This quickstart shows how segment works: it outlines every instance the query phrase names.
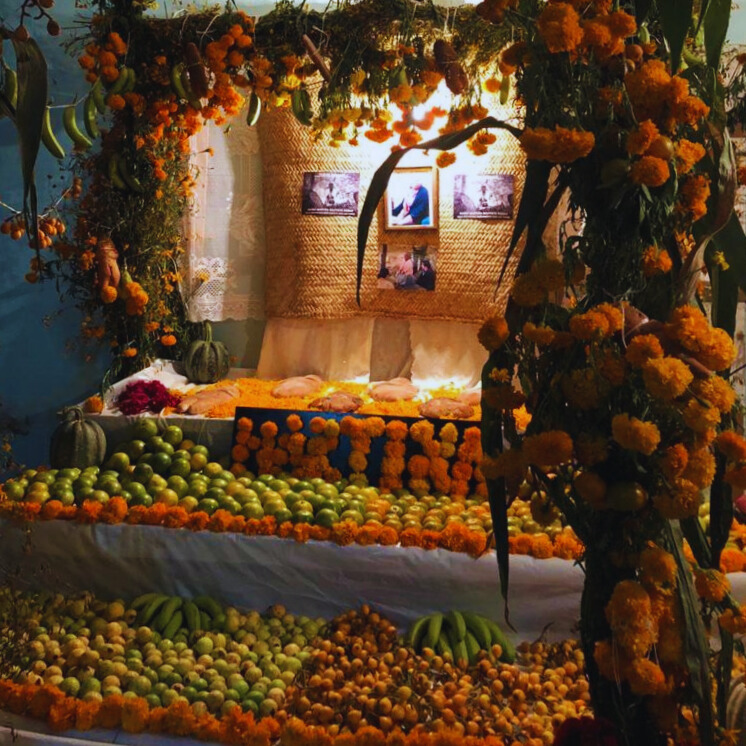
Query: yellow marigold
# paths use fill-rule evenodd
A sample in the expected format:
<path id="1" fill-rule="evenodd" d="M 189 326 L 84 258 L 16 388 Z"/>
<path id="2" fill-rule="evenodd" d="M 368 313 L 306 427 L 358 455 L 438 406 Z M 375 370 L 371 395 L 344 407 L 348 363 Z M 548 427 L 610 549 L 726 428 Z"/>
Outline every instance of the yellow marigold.
<path id="1" fill-rule="evenodd" d="M 457 157 L 455 154 L 449 151 L 444 151 L 439 154 L 436 159 L 436 165 L 440 168 L 445 168 L 451 165 L 456 161 Z"/>
<path id="2" fill-rule="evenodd" d="M 543 467 L 554 467 L 571 460 L 573 451 L 573 441 L 569 434 L 561 430 L 552 430 L 529 436 L 524 439 L 522 451 L 526 463 Z"/>
<path id="3" fill-rule="evenodd" d="M 110 285 L 105 285 L 107 286 L 102 287 L 100 293 L 100 298 L 104 304 L 110 304 L 114 302 L 118 297 L 118 293 L 116 288 Z"/>
<path id="4" fill-rule="evenodd" d="M 636 117 L 638 121 L 657 120 L 665 105 L 671 78 L 664 61 L 653 59 L 645 62 L 636 69 L 625 75 L 625 86 Z"/>
<path id="5" fill-rule="evenodd" d="M 680 175 L 688 173 L 706 154 L 704 146 L 698 143 L 682 138 L 676 145 L 675 149 L 677 165 L 677 173 Z"/>
<path id="6" fill-rule="evenodd" d="M 523 433 L 526 429 L 532 420 L 532 415 L 528 411 L 524 403 L 519 408 L 512 410 L 512 415 L 515 422 L 516 429 L 518 433 Z"/>
<path id="7" fill-rule="evenodd" d="M 685 424 L 696 433 L 704 433 L 711 428 L 716 426 L 720 423 L 721 413 L 717 408 L 699 402 L 695 399 L 690 399 L 684 407 L 682 414 Z"/>
<path id="8" fill-rule="evenodd" d="M 729 368 L 735 359 L 737 354 L 736 348 L 732 339 L 725 330 L 716 327 L 711 329 L 708 336 L 697 355 L 698 360 L 707 367 L 715 371 L 720 371 Z"/>
<path id="9" fill-rule="evenodd" d="M 508 483 L 517 486 L 523 480 L 526 470 L 526 465 L 521 451 L 517 449 L 508 449 L 494 458 L 486 456 L 481 460 L 480 467 L 485 479 L 492 479 L 505 478 Z"/>
<path id="10" fill-rule="evenodd" d="M 602 510 L 605 506 L 605 499 L 607 488 L 606 482 L 598 475 L 594 472 L 587 471 L 583 471 L 576 476 L 573 482 L 573 487 L 579 496 L 593 508 L 597 510 Z"/>
<path id="11" fill-rule="evenodd" d="M 605 609 L 605 614 L 615 638 L 630 653 L 635 656 L 645 655 L 656 640 L 657 634 L 652 616 L 652 608 L 650 596 L 643 586 L 639 582 L 632 580 L 625 580 L 620 582 L 615 586 L 610 599 Z"/>
<path id="12" fill-rule="evenodd" d="M 640 420 L 625 413 L 617 415 L 612 419 L 612 431 L 613 439 L 625 449 L 637 451 L 646 455 L 651 455 L 657 447 L 661 438 L 659 429 L 655 423 Z"/>
<path id="13" fill-rule="evenodd" d="M 595 437 L 590 435 L 582 434 L 578 438 L 575 444 L 577 459 L 580 464 L 589 467 L 593 466 L 606 460 L 608 456 L 608 442 L 606 438 L 599 436 Z"/>
<path id="14" fill-rule="evenodd" d="M 523 327 L 522 333 L 524 338 L 533 343 L 541 347 L 545 347 L 551 344 L 556 336 L 554 330 L 549 327 L 543 326 L 537 326 L 531 322 L 526 322 Z"/>
<path id="15" fill-rule="evenodd" d="M 294 413 L 289 415 L 286 419 L 286 424 L 291 433 L 295 433 L 299 431 L 303 428 L 303 422 L 300 416 Z"/>
<path id="16" fill-rule="evenodd" d="M 645 155 L 632 164 L 629 175 L 632 182 L 636 184 L 652 187 L 658 187 L 664 184 L 668 179 L 670 175 L 670 171 L 668 162 L 655 156 Z"/>
<path id="17" fill-rule="evenodd" d="M 730 336 L 722 329 L 711 327 L 703 313 L 698 309 L 691 306 L 683 306 L 674 310 L 666 326 L 666 333 L 682 345 L 687 351 L 691 353 L 705 366 L 717 371 L 729 367 L 735 358 L 736 354 L 736 348 Z"/>
<path id="18" fill-rule="evenodd" d="M 163 346 L 168 347 L 176 345 L 177 341 L 176 337 L 171 334 L 161 336 L 160 341 Z"/>
<path id="19" fill-rule="evenodd" d="M 710 109 L 701 99 L 696 96 L 690 95 L 672 106 L 672 114 L 679 122 L 693 126 L 697 126 L 699 122 L 708 116 Z"/>
<path id="20" fill-rule="evenodd" d="M 626 364 L 624 360 L 616 351 L 606 350 L 597 361 L 597 369 L 600 375 L 613 386 L 620 386 L 624 383 L 626 376 Z"/>
<path id="21" fill-rule="evenodd" d="M 479 329 L 478 336 L 478 341 L 489 353 L 500 349 L 509 336 L 509 330 L 508 325 L 504 317 L 496 315 L 486 320 Z"/>
<path id="22" fill-rule="evenodd" d="M 710 195 L 710 181 L 708 177 L 700 174 L 700 175 L 689 176 L 684 182 L 679 191 L 679 206 L 682 211 L 687 213 L 692 222 L 695 222 L 702 218 L 707 212 L 707 200 Z"/>
<path id="23" fill-rule="evenodd" d="M 439 432 L 439 436 L 444 443 L 455 444 L 458 439 L 458 431 L 455 425 L 451 421 L 442 427 Z"/>
<path id="24" fill-rule="evenodd" d="M 574 370 L 568 375 L 562 376 L 561 387 L 568 404 L 581 410 L 589 410 L 598 406 L 601 396 L 598 377 L 592 368 L 579 368 Z"/>
<path id="25" fill-rule="evenodd" d="M 665 594 L 670 594 L 675 588 L 677 584 L 677 567 L 675 559 L 671 553 L 656 545 L 652 545 L 645 548 L 640 554 L 639 560 L 640 580 L 647 590 Z"/>
<path id="26" fill-rule="evenodd" d="M 670 489 L 656 494 L 653 498 L 653 504 L 663 518 L 670 520 L 676 520 L 696 516 L 702 501 L 702 495 L 699 489 L 691 481 L 684 479 L 676 479 Z"/>
<path id="27" fill-rule="evenodd" d="M 742 436 L 731 430 L 727 430 L 722 432 L 717 438 L 715 444 L 717 449 L 726 456 L 729 461 L 746 461 L 746 440 Z"/>
<path id="28" fill-rule="evenodd" d="M 595 306 L 592 310 L 605 316 L 608 320 L 610 333 L 615 333 L 621 331 L 624 325 L 624 316 L 620 308 L 609 303 L 602 303 Z"/>
<path id="29" fill-rule="evenodd" d="M 102 412 L 104 408 L 104 403 L 102 397 L 98 395 L 93 395 L 86 399 L 83 407 L 86 412 L 91 413 L 97 414 Z"/>
<path id="30" fill-rule="evenodd" d="M 640 368 L 650 360 L 661 358 L 665 354 L 658 338 L 653 335 L 638 335 L 631 340 L 625 352 L 625 358 L 629 364 L 635 367 Z"/>
<path id="31" fill-rule="evenodd" d="M 632 692 L 639 696 L 650 696 L 664 694 L 669 691 L 664 673 L 660 666 L 647 658 L 637 658 L 631 661 L 626 677 Z"/>
<path id="32" fill-rule="evenodd" d="M 510 291 L 510 296 L 515 303 L 522 307 L 532 307 L 547 301 L 547 293 L 538 283 L 531 273 L 527 273 L 519 276 L 515 279 Z"/>
<path id="33" fill-rule="evenodd" d="M 682 475 L 688 464 L 689 458 L 689 453 L 685 446 L 681 443 L 676 443 L 665 450 L 660 460 L 659 465 L 665 477 L 669 482 L 673 482 L 676 478 Z"/>
<path id="34" fill-rule="evenodd" d="M 531 274 L 539 286 L 548 292 L 552 292 L 564 289 L 565 285 L 565 273 L 564 266 L 561 261 L 553 259 L 543 259 L 535 263 L 531 270 Z"/>
<path id="35" fill-rule="evenodd" d="M 544 160 L 554 163 L 570 163 L 589 154 L 595 145 L 595 139 L 593 133 L 576 130 L 572 130 L 556 126 L 554 131 L 544 128 L 526 128 L 520 138 L 520 145 L 530 160 Z"/>
<path id="36" fill-rule="evenodd" d="M 610 332 L 609 320 L 605 314 L 591 310 L 585 313 L 575 315 L 570 319 L 569 326 L 570 332 L 578 339 L 585 341 L 589 341 L 596 338 L 607 336 Z"/>
<path id="37" fill-rule="evenodd" d="M 715 457 L 708 448 L 700 448 L 689 453 L 687 465 L 682 474 L 683 478 L 690 481 L 700 489 L 704 489 L 710 486 L 714 478 L 716 469 L 716 464 Z"/>
<path id="38" fill-rule="evenodd" d="M 658 249 L 653 246 L 649 246 L 644 250 L 642 258 L 642 270 L 645 277 L 652 277 L 659 274 L 667 274 L 671 269 L 673 264 L 669 254 L 665 249 Z"/>
<path id="39" fill-rule="evenodd" d="M 665 401 L 669 401 L 679 397 L 684 394 L 693 379 L 693 375 L 688 365 L 677 358 L 669 357 L 651 359 L 643 365 L 642 370 L 644 384 L 648 392 L 654 397 Z"/>
<path id="40" fill-rule="evenodd" d="M 659 135 L 659 131 L 656 125 L 649 119 L 640 123 L 637 129 L 630 132 L 627 138 L 627 150 L 630 155 L 643 155 L 650 147 L 655 140 Z"/>
<path id="41" fill-rule="evenodd" d="M 583 32 L 578 14 L 571 4 L 566 2 L 555 2 L 547 5 L 536 20 L 536 26 L 547 48 L 551 53 L 570 52 L 574 51 L 583 40 Z"/>
<path id="42" fill-rule="evenodd" d="M 721 602 L 731 590 L 730 582 L 724 574 L 717 570 L 711 569 L 698 569 L 695 570 L 695 586 L 699 597 L 706 601 L 717 603 Z"/>

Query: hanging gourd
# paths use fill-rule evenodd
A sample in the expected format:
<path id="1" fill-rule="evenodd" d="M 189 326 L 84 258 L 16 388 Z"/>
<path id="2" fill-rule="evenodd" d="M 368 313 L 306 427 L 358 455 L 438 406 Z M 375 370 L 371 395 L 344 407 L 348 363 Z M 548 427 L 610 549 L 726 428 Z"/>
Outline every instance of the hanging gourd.
<path id="1" fill-rule="evenodd" d="M 97 423 L 86 419 L 82 408 L 75 406 L 63 409 L 60 413 L 62 421 L 55 430 L 52 435 L 50 446 L 50 464 L 52 468 L 77 468 L 82 469 L 92 466 L 98 466 L 103 462 L 106 451 L 106 439 L 104 431 Z"/>
<path id="2" fill-rule="evenodd" d="M 229 353 L 224 343 L 212 340 L 212 330 L 209 322 L 203 322 L 203 337 L 191 343 L 184 360 L 184 365 L 187 378 L 190 382 L 202 384 L 207 383 L 213 383 L 221 379 L 227 374 L 230 365 Z"/>

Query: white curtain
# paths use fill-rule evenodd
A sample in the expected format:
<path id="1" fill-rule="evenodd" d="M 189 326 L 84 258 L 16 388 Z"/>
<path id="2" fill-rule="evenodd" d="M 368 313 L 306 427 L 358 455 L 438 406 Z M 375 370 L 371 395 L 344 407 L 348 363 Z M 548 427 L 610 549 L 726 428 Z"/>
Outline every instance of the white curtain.
<path id="1" fill-rule="evenodd" d="M 240 114 L 230 127 L 220 127 L 210 124 L 192 139 L 193 163 L 197 178 L 193 206 L 185 218 L 186 249 L 182 269 L 184 294 L 190 321 L 263 319 L 264 313 L 264 295 L 265 243 L 262 192 L 262 176 L 258 137 L 255 128 L 248 127 Z"/>

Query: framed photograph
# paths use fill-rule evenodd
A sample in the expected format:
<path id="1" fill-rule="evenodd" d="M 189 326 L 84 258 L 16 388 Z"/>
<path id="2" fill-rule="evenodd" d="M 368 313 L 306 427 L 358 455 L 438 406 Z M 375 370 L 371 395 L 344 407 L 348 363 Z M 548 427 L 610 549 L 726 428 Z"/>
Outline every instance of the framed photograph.
<path id="1" fill-rule="evenodd" d="M 456 174 L 454 178 L 454 190 L 453 213 L 454 219 L 512 219 L 513 215 L 514 195 L 514 176 L 505 174 L 492 174 L 472 175 Z"/>
<path id="2" fill-rule="evenodd" d="M 424 230 L 437 228 L 438 207 L 437 184 L 437 171 L 432 167 L 418 167 L 414 168 L 398 168 L 392 173 L 385 195 L 385 226 L 387 230 Z"/>
<path id="3" fill-rule="evenodd" d="M 413 291 L 434 291 L 436 286 L 437 272 L 437 251 L 435 247 L 425 244 L 419 245 L 389 245 L 383 244 L 380 254 L 377 281 L 377 288 L 382 290 Z"/>
<path id="4" fill-rule="evenodd" d="M 351 172 L 305 172 L 303 177 L 302 213 L 307 215 L 330 216 L 343 216 L 356 217 L 358 213 L 358 202 L 360 174 Z"/>

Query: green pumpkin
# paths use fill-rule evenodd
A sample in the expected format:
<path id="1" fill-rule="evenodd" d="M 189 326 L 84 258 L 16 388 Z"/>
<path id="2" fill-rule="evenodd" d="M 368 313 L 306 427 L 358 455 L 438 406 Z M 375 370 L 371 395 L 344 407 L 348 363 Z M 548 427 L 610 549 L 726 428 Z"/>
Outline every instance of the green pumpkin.
<path id="1" fill-rule="evenodd" d="M 81 469 L 91 466 L 98 466 L 103 462 L 106 451 L 106 439 L 104 431 L 97 423 L 86 419 L 83 410 L 77 406 L 63 409 L 60 415 L 62 422 L 55 430 L 52 436 L 50 446 L 50 464 L 52 468 L 77 468 Z"/>
<path id="2" fill-rule="evenodd" d="M 185 372 L 189 381 L 197 384 L 213 383 L 223 378 L 229 370 L 229 353 L 225 345 L 221 342 L 213 341 L 211 325 L 204 321 L 204 338 L 192 342 L 186 354 L 184 361 Z"/>

